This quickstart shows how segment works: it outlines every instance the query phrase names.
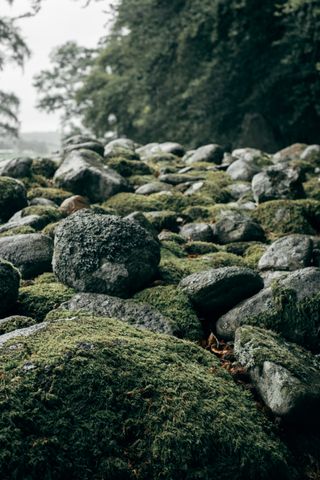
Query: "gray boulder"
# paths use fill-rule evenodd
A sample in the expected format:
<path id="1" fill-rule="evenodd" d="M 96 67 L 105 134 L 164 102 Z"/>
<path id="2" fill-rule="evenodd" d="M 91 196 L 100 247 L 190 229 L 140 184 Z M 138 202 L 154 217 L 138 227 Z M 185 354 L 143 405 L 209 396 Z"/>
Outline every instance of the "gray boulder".
<path id="1" fill-rule="evenodd" d="M 205 178 L 202 176 L 196 176 L 184 174 L 174 173 L 169 173 L 167 174 L 163 174 L 159 176 L 159 181 L 162 182 L 173 185 L 177 185 L 182 184 L 189 182 L 197 182 L 195 181 L 203 180 Z"/>
<path id="2" fill-rule="evenodd" d="M 260 203 L 277 199 L 293 199 L 304 198 L 305 195 L 302 184 L 302 177 L 300 169 L 291 167 L 285 163 L 284 164 L 280 163 L 271 167 L 269 167 L 264 171 L 259 173 L 252 178 L 252 189 L 254 198 L 257 203 Z"/>
<path id="3" fill-rule="evenodd" d="M 141 186 L 134 192 L 137 194 L 144 195 L 148 195 L 165 191 L 170 191 L 173 189 L 172 185 L 163 182 L 157 181 L 149 183 L 148 183 Z"/>
<path id="4" fill-rule="evenodd" d="M 51 270 L 51 263 L 53 251 L 53 243 L 51 238 L 42 234 L 34 233 L 36 234 L 24 234 L 11 236 L 0 238 L 0 257 L 12 263 L 16 267 L 18 268 L 23 278 L 32 278 L 44 272 Z"/>
<path id="5" fill-rule="evenodd" d="M 14 179 L 10 177 L 0 177 L 0 221 L 4 222 L 10 219 L 11 216 L 16 212 L 22 209 L 28 205 L 27 196 L 27 192 L 25 187 L 23 183 L 18 180 Z"/>
<path id="6" fill-rule="evenodd" d="M 291 273 L 278 279 L 277 283 L 265 288 L 251 298 L 245 300 L 219 318 L 216 324 L 217 333 L 226 340 L 233 339 L 236 331 L 240 326 L 248 324 L 269 329 L 279 333 L 288 340 L 312 349 L 319 349 L 320 331 L 320 297 L 319 293 L 320 277 L 320 268 L 308 267 Z"/>
<path id="7" fill-rule="evenodd" d="M 174 142 L 165 142 L 160 144 L 159 143 L 159 148 L 160 148 L 162 152 L 171 154 L 181 157 L 185 154 L 185 149 L 181 144 Z"/>
<path id="8" fill-rule="evenodd" d="M 15 228 L 26 227 L 30 227 L 36 229 L 40 229 L 44 227 L 45 225 L 43 222 L 42 217 L 38 215 L 28 215 L 25 217 L 21 217 L 18 219 L 14 220 L 10 220 L 6 223 L 0 226 L 0 233 L 3 233 Z"/>
<path id="9" fill-rule="evenodd" d="M 53 268 L 54 272 L 61 282 L 74 288 L 78 291 L 101 293 L 122 297 L 127 297 L 132 293 L 139 290 L 151 280 L 155 274 L 160 260 L 160 248 L 159 244 L 150 233 L 143 228 L 135 221 L 107 215 L 97 215 L 88 210 L 80 210 L 60 223 L 55 233 L 55 238 L 53 262 Z"/>
<path id="10" fill-rule="evenodd" d="M 243 326 L 237 330 L 235 340 L 235 355 L 240 364 L 246 368 L 254 385 L 265 403 L 275 415 L 282 417 L 295 423 L 315 422 L 319 417 L 318 413 L 320 405 L 320 362 L 310 353 L 294 344 L 285 342 L 280 336 L 274 333 L 260 328 L 249 326 Z"/>
<path id="11" fill-rule="evenodd" d="M 251 181 L 254 176 L 260 171 L 260 168 L 254 163 L 247 161 L 243 159 L 238 159 L 229 166 L 226 171 L 234 181 Z"/>
<path id="12" fill-rule="evenodd" d="M 0 317 L 2 318 L 17 301 L 20 282 L 20 276 L 18 270 L 10 263 L 0 258 Z"/>
<path id="13" fill-rule="evenodd" d="M 199 162 L 207 162 L 217 164 L 221 164 L 224 154 L 224 149 L 220 145 L 216 144 L 208 144 L 200 147 L 190 154 L 187 154 L 186 158 L 184 159 L 187 164 L 188 165 Z"/>
<path id="14" fill-rule="evenodd" d="M 213 226 L 213 231 L 217 241 L 220 243 L 225 244 L 234 242 L 253 241 L 263 241 L 265 236 L 261 226 L 247 214 L 231 210 L 221 211 L 220 218 Z"/>
<path id="15" fill-rule="evenodd" d="M 258 273 L 248 268 L 238 267 L 223 267 L 216 269 L 212 269 L 193 274 L 186 277 L 180 282 L 181 289 L 187 294 L 189 298 L 200 310 L 209 311 L 216 313 L 229 310 L 240 301 L 256 293 L 263 288 L 263 282 Z"/>
<path id="16" fill-rule="evenodd" d="M 212 242 L 213 240 L 213 233 L 212 228 L 209 224 L 203 223 L 191 223 L 183 226 L 180 230 L 180 235 L 187 240 L 195 241 Z"/>
<path id="17" fill-rule="evenodd" d="M 90 150 L 102 156 L 104 155 L 104 145 L 97 140 L 88 136 L 79 135 L 75 135 L 66 139 L 63 144 L 63 153 L 66 154 L 70 153 L 71 151 L 83 149 Z"/>
<path id="18" fill-rule="evenodd" d="M 260 259 L 258 266 L 259 270 L 286 270 L 293 271 L 302 268 L 307 267 L 311 265 L 313 249 L 313 243 L 310 237 L 306 235 L 293 234 L 279 239 L 272 243 Z"/>
<path id="19" fill-rule="evenodd" d="M 58 310 L 83 311 L 87 311 L 97 316 L 101 316 L 118 319 L 138 328 L 145 328 L 157 333 L 173 334 L 169 319 L 164 316 L 158 311 L 150 305 L 107 295 L 88 293 L 80 293 L 75 295 L 68 301 L 62 304 Z"/>
<path id="20" fill-rule="evenodd" d="M 119 174 L 110 168 L 102 164 L 100 156 L 92 151 L 83 149 L 70 152 L 54 175 L 54 182 L 57 187 L 62 188 L 75 194 L 88 197 L 93 202 L 101 202 L 120 192 L 128 190 L 128 185 L 126 180 Z"/>
<path id="21" fill-rule="evenodd" d="M 14 159 L 5 160 L 0 162 L 0 176 L 4 176 L 16 178 L 20 178 L 29 177 L 31 173 L 32 159 L 27 157 L 12 158 Z"/>

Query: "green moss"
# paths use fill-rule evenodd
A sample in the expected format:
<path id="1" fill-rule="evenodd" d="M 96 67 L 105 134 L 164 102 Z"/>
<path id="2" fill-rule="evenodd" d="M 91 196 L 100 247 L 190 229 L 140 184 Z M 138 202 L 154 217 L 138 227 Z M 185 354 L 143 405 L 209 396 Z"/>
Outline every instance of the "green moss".
<path id="1" fill-rule="evenodd" d="M 245 319 L 246 324 L 262 327 L 276 332 L 280 334 L 288 340 L 315 351 L 320 351 L 319 344 L 320 306 L 320 293 L 311 297 L 303 299 L 302 301 L 297 301 L 296 291 L 279 287 L 276 281 L 272 287 L 273 303 L 273 307 L 262 313 Z"/>
<path id="2" fill-rule="evenodd" d="M 50 200 L 59 205 L 66 199 L 74 195 L 73 194 L 73 193 L 60 189 L 56 188 L 48 188 L 36 187 L 28 191 L 28 199 L 31 200 L 35 198 L 44 198 Z"/>
<path id="3" fill-rule="evenodd" d="M 138 161 L 140 158 L 138 154 L 132 150 L 118 146 L 114 147 L 113 147 L 111 152 L 107 153 L 105 157 L 101 159 L 103 160 L 105 165 L 109 165 L 112 160 L 122 158 L 120 159 L 131 161 Z"/>
<path id="4" fill-rule="evenodd" d="M 54 223 L 50 223 L 43 228 L 42 232 L 46 235 L 51 236 L 49 237 L 53 238 L 55 234 L 55 230 L 59 223 L 60 222 L 52 222 Z"/>
<path id="5" fill-rule="evenodd" d="M 179 338 L 182 338 L 194 341 L 198 341 L 202 339 L 203 333 L 200 322 L 187 296 L 178 288 L 174 286 L 161 286 L 157 287 L 151 288 L 142 291 L 135 295 L 134 299 L 143 303 L 146 303 L 154 307 L 162 313 L 163 315 L 172 320 L 173 334 Z"/>
<path id="6" fill-rule="evenodd" d="M 20 316 L 13 316 L 0 320 L 0 335 L 3 335 L 12 331 L 23 328 L 26 328 L 36 324 L 36 320 L 33 319 L 28 317 Z"/>
<path id="7" fill-rule="evenodd" d="M 26 234 L 35 233 L 36 231 L 35 229 L 29 226 L 22 226 L 18 227 L 15 227 L 5 231 L 5 232 L 0 233 L 0 238 L 3 237 L 17 235 L 22 234 Z"/>
<path id="8" fill-rule="evenodd" d="M 135 175 L 153 175 L 153 169 L 145 163 L 140 161 L 130 160 L 125 159 L 121 157 L 116 157 L 107 161 L 107 165 L 116 171 L 121 175 L 125 177 L 129 177 Z"/>
<path id="9" fill-rule="evenodd" d="M 53 283 L 38 282 L 33 285 L 27 286 L 20 289 L 17 309 L 19 314 L 29 316 L 34 318 L 38 321 L 42 321 L 50 310 L 52 310 L 71 298 L 74 294 L 73 290 L 57 282 Z"/>
<path id="10" fill-rule="evenodd" d="M 57 165 L 56 164 L 52 158 L 45 158 L 41 157 L 43 158 L 37 158 L 33 160 L 32 165 L 32 171 L 33 175 L 39 175 L 46 178 L 52 178 L 54 174 L 57 169 Z"/>
<path id="11" fill-rule="evenodd" d="M 319 363 L 311 353 L 295 344 L 286 342 L 282 337 L 274 332 L 257 327 L 246 325 L 241 328 L 241 332 L 240 336 L 241 340 L 242 352 L 240 350 L 240 361 L 248 367 L 252 366 L 251 361 L 256 365 L 261 366 L 266 361 L 272 362 L 285 368 L 300 380 L 309 384 L 313 379 L 318 377 L 319 369 Z"/>
<path id="12" fill-rule="evenodd" d="M 200 255 L 212 253 L 215 253 L 219 251 L 219 247 L 216 245 L 212 243 L 200 241 L 193 241 L 185 244 L 184 248 L 188 255 Z"/>
<path id="13" fill-rule="evenodd" d="M 51 206 L 47 206 L 35 205 L 34 206 L 30 206 L 23 209 L 22 213 L 22 217 L 25 217 L 31 215 L 35 215 L 43 217 L 47 223 L 49 223 L 56 222 L 60 220 L 65 216 L 56 208 Z"/>
<path id="14" fill-rule="evenodd" d="M 313 199 L 319 201 L 320 201 L 320 181 L 319 177 L 317 177 L 309 180 L 303 184 L 304 188 L 307 198 Z"/>
<path id="15" fill-rule="evenodd" d="M 171 253 L 171 255 L 166 251 L 162 250 L 161 260 L 159 270 L 160 278 L 168 284 L 175 284 L 179 283 L 181 279 L 191 274 L 204 270 L 229 266 L 248 266 L 247 262 L 242 258 L 236 255 L 223 252 L 219 252 L 206 255 L 201 255 L 196 257 L 178 258 Z"/>
<path id="16" fill-rule="evenodd" d="M 177 219 L 177 215 L 174 211 L 166 210 L 162 210 L 155 212 L 145 212 L 145 216 L 152 225 L 158 233 L 165 229 L 167 230 L 176 231 L 178 230 Z"/>
<path id="17" fill-rule="evenodd" d="M 250 268 L 256 269 L 258 266 L 259 261 L 262 256 L 265 252 L 267 248 L 267 246 L 262 244 L 256 244 L 247 248 L 247 249 L 244 256 L 246 262 Z"/>
<path id="18" fill-rule="evenodd" d="M 10 177 L 0 176 L 0 220 L 5 221 L 9 220 L 12 215 L 19 210 L 25 207 L 27 204 L 26 190 L 22 182 L 17 180 Z"/>
<path id="19" fill-rule="evenodd" d="M 256 210 L 252 212 L 253 218 L 259 221 L 269 239 L 272 239 L 294 233 L 308 234 L 313 235 L 320 230 L 320 202 L 315 200 L 274 200 L 259 205 Z"/>
<path id="20" fill-rule="evenodd" d="M 223 203 L 212 205 L 212 200 L 209 205 L 205 206 L 200 204 L 198 205 L 194 201 L 195 205 L 188 207 L 182 211 L 183 215 L 190 219 L 190 221 L 206 222 L 208 221 L 213 223 L 217 221 L 224 210 L 237 210 L 239 209 L 230 208 L 230 205 L 227 203 Z M 192 195 L 191 198 L 195 198 Z"/>
<path id="21" fill-rule="evenodd" d="M 139 187 L 148 183 L 151 183 L 155 181 L 156 180 L 154 176 L 152 175 L 133 175 L 127 178 L 128 181 L 130 186 L 136 188 L 134 187 Z"/>
<path id="22" fill-rule="evenodd" d="M 76 319 L 52 323 L 43 330 L 27 338 L 11 340 L 1 352 L 0 358 L 1 436 L 0 469 L 3 479 L 16 478 L 70 480 L 130 479 L 149 480 L 195 479 L 211 480 L 213 476 L 222 480 L 254 480 L 293 479 L 292 474 L 287 465 L 288 451 L 276 437 L 270 424 L 256 408 L 249 393 L 240 388 L 212 355 L 191 343 L 169 337 L 135 329 L 118 321 L 79 314 Z"/>
<path id="23" fill-rule="evenodd" d="M 58 279 L 57 278 L 54 273 L 49 272 L 45 272 L 37 277 L 33 280 L 35 284 L 46 284 L 51 283 L 49 284 L 55 283 L 59 283 Z"/>
<path id="24" fill-rule="evenodd" d="M 27 189 L 42 188 L 50 187 L 51 183 L 49 179 L 42 175 L 33 174 L 29 177 L 26 177 L 21 179 L 22 183 L 23 182 Z"/>

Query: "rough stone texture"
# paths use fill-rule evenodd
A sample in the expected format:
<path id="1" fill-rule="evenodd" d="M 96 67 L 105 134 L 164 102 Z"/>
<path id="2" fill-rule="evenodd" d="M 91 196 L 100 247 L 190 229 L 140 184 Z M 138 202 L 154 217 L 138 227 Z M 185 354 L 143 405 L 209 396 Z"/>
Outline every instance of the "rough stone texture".
<path id="1" fill-rule="evenodd" d="M 309 267 L 291 273 L 279 279 L 276 285 L 265 288 L 251 298 L 247 299 L 225 314 L 217 321 L 216 328 L 219 335 L 227 340 L 233 339 L 236 331 L 241 325 L 250 324 L 266 328 L 281 333 L 285 338 L 308 348 L 319 349 L 320 316 L 320 299 L 319 295 L 320 275 L 320 268 Z"/>
<path id="2" fill-rule="evenodd" d="M 42 234 L 34 233 L 36 234 L 24 234 L 11 236 L 0 238 L 0 256 L 11 263 L 18 268 L 23 278 L 31 278 L 51 269 L 51 262 L 53 251 L 53 243 L 51 238 Z"/>
<path id="3" fill-rule="evenodd" d="M 307 146 L 306 144 L 296 143 L 294 144 L 289 146 L 275 153 L 273 157 L 273 162 L 277 164 L 278 163 L 287 163 L 291 161 L 299 159 L 301 155 L 305 150 Z"/>
<path id="4" fill-rule="evenodd" d="M 138 290 L 148 283 L 155 274 L 160 258 L 160 246 L 153 236 L 134 221 L 114 216 L 93 214 L 88 210 L 80 210 L 60 223 L 55 233 L 55 239 L 53 263 L 53 270 L 62 283 L 69 285 L 79 291 L 83 291 L 108 294 L 122 297 L 126 297 Z"/>
<path id="5" fill-rule="evenodd" d="M 27 157 L 12 158 L 14 159 L 5 160 L 0 162 L 0 176 L 4 176 L 16 178 L 22 178 L 30 176 L 31 173 L 32 159 Z"/>
<path id="6" fill-rule="evenodd" d="M 87 150 L 81 149 L 68 154 L 54 176 L 54 182 L 56 186 L 72 192 L 78 195 L 87 196 L 93 202 L 100 202 L 105 200 L 117 193 L 128 190 L 128 185 L 126 180 L 116 172 L 108 167 L 102 164 L 100 156 L 94 152 Z"/>
<path id="7" fill-rule="evenodd" d="M 154 308 L 145 303 L 141 303 L 101 294 L 85 293 L 79 293 L 72 297 L 69 301 L 65 302 L 60 306 L 59 310 L 80 311 L 87 311 L 92 313 L 96 316 L 102 316 L 110 318 L 114 318 L 130 324 L 138 328 L 144 328 L 152 331 L 156 333 L 165 333 L 171 335 L 173 334 L 169 319 L 167 318 Z"/>
<path id="8" fill-rule="evenodd" d="M 238 159 L 229 166 L 226 171 L 234 181 L 251 181 L 254 176 L 258 173 L 260 169 L 255 163 L 247 161 L 243 159 Z"/>
<path id="9" fill-rule="evenodd" d="M 212 228 L 209 224 L 203 223 L 191 223 L 183 226 L 180 230 L 180 235 L 184 238 L 188 240 L 196 241 L 211 242 L 213 241 L 213 233 Z"/>
<path id="10" fill-rule="evenodd" d="M 214 224 L 213 229 L 214 235 L 219 243 L 225 244 L 234 242 L 253 241 L 264 241 L 264 232 L 259 223 L 252 219 L 249 215 L 235 211 L 228 210 L 221 212 L 220 219 Z"/>
<path id="11" fill-rule="evenodd" d="M 20 276 L 18 271 L 12 264 L 5 261 L 0 258 L 0 318 L 3 317 L 16 302 L 18 297 L 18 293 L 20 282 Z"/>
<path id="12" fill-rule="evenodd" d="M 22 339 L 23 338 L 28 337 L 33 335 L 41 330 L 42 330 L 48 325 L 44 322 L 39 324 L 38 324 L 28 327 L 15 330 L 2 335 L 0 335 L 0 348 L 4 346 L 7 342 L 16 338 Z"/>
<path id="13" fill-rule="evenodd" d="M 252 178 L 252 190 L 255 201 L 259 203 L 277 199 L 291 199 L 304 198 L 304 193 L 302 183 L 301 171 L 297 168 L 293 168 L 286 164 L 281 164 L 280 164 L 269 167 L 264 171 L 259 173 Z"/>
<path id="14" fill-rule="evenodd" d="M 179 157 L 182 157 L 185 153 L 185 149 L 181 144 L 174 142 L 164 142 L 159 145 L 160 149 L 165 153 L 167 153 L 175 155 Z"/>
<path id="15" fill-rule="evenodd" d="M 248 268 L 234 267 L 224 267 L 222 268 L 212 269 L 193 274 L 185 278 L 180 282 L 180 286 L 194 304 L 198 306 L 201 310 L 216 312 L 227 311 L 243 299 L 253 295 L 263 288 L 263 282 L 260 276 L 254 271 Z"/>
<path id="16" fill-rule="evenodd" d="M 287 270 L 291 271 L 310 266 L 312 259 L 313 242 L 309 236 L 294 234 L 279 239 L 272 243 L 260 259 L 258 266 L 259 270 Z"/>
<path id="17" fill-rule="evenodd" d="M 0 221 L 4 222 L 10 219 L 11 216 L 16 212 L 22 209 L 28 205 L 27 198 L 27 194 L 26 189 L 22 182 L 18 180 L 8 177 L 0 177 Z"/>
<path id="18" fill-rule="evenodd" d="M 198 148 L 185 159 L 185 160 L 188 165 L 199 162 L 208 162 L 217 164 L 221 164 L 223 158 L 224 152 L 223 148 L 219 145 L 215 144 L 210 144 Z"/>
<path id="19" fill-rule="evenodd" d="M 145 184 L 139 187 L 135 192 L 136 194 L 147 195 L 155 193 L 157 193 L 165 191 L 170 191 L 173 189 L 172 185 L 163 182 L 157 181 Z"/>
<path id="20" fill-rule="evenodd" d="M 237 330 L 235 340 L 235 354 L 240 364 L 247 368 L 252 381 L 265 403 L 274 414 L 285 418 L 295 423 L 304 423 L 308 421 L 314 424 L 319 421 L 320 393 L 320 362 L 311 354 L 296 345 L 285 342 L 280 336 L 272 332 L 252 326 L 243 326 Z"/>
<path id="21" fill-rule="evenodd" d="M 13 315 L 8 317 L 7 317 L 0 320 L 0 335 L 4 335 L 5 334 L 21 328 L 26 328 L 33 325 L 37 324 L 36 320 L 30 317 L 23 316 L 17 315 Z"/>
<path id="22" fill-rule="evenodd" d="M 102 156 L 104 155 L 104 145 L 97 140 L 93 138 L 86 136 L 80 135 L 76 135 L 66 139 L 63 144 L 63 150 L 64 154 L 70 153 L 71 151 L 83 149 L 90 150 Z"/>
<path id="23" fill-rule="evenodd" d="M 8 222 L 0 226 L 0 234 L 11 230 L 14 229 L 28 226 L 36 229 L 44 227 L 45 225 L 40 215 L 28 215 L 28 216 L 19 218 L 19 219 L 13 221 L 11 220 Z"/>

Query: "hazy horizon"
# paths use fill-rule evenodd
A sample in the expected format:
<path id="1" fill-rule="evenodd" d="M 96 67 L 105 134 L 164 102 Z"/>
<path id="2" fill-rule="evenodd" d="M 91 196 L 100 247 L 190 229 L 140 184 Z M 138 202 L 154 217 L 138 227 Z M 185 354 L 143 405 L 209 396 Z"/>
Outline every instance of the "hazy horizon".
<path id="1" fill-rule="evenodd" d="M 41 11 L 32 18 L 22 19 L 19 23 L 24 36 L 32 53 L 31 58 L 26 61 L 24 70 L 12 64 L 5 66 L 4 71 L 0 73 L 0 89 L 13 92 L 21 99 L 20 109 L 21 133 L 44 132 L 59 132 L 59 114 L 47 114 L 40 112 L 36 109 L 36 92 L 32 85 L 34 75 L 50 66 L 49 55 L 53 48 L 68 41 L 76 41 L 81 45 L 88 47 L 95 47 L 98 41 L 106 32 L 105 27 L 108 17 L 103 11 L 106 7 L 106 2 L 92 2 L 88 7 L 84 8 L 85 0 L 44 0 Z M 1 6 L 3 15 L 15 15 L 27 11 L 29 0 L 20 0 L 12 6 Z"/>

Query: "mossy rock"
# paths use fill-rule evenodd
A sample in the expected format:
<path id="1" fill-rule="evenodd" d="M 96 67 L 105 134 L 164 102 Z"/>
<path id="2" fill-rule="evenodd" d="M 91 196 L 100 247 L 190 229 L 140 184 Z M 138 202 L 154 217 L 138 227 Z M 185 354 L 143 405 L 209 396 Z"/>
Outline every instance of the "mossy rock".
<path id="1" fill-rule="evenodd" d="M 254 219 L 259 221 L 266 234 L 269 239 L 273 239 L 293 233 L 307 234 L 314 235 L 320 231 L 320 201 L 306 199 L 308 200 L 277 200 L 266 202 L 260 205 L 251 213 Z"/>
<path id="2" fill-rule="evenodd" d="M 28 199 L 31 200 L 35 198 L 44 198 L 50 200 L 59 205 L 66 199 L 74 195 L 73 194 L 73 193 L 60 189 L 51 187 L 49 188 L 36 187 L 28 191 Z"/>
<path id="3" fill-rule="evenodd" d="M 128 181 L 130 186 L 134 188 L 140 187 L 141 186 L 155 181 L 155 177 L 152 175 L 133 175 L 129 177 L 128 176 L 127 181 Z"/>
<path id="4" fill-rule="evenodd" d="M 46 188 L 51 186 L 51 183 L 49 179 L 42 175 L 33 174 L 29 177 L 26 177 L 21 179 L 25 186 L 28 190 L 36 188 Z"/>
<path id="5" fill-rule="evenodd" d="M 238 211 L 240 209 L 231 208 L 228 203 L 218 203 L 212 206 L 212 200 L 209 205 L 202 205 L 195 202 L 192 206 L 188 207 L 181 212 L 185 217 L 190 219 L 190 221 L 205 222 L 210 222 L 212 223 L 217 222 L 224 210 L 234 210 Z M 195 199 L 195 196 L 191 196 L 191 198 Z"/>
<path id="6" fill-rule="evenodd" d="M 46 235 L 51 236 L 49 237 L 54 238 L 56 229 L 59 224 L 59 222 L 53 222 L 51 223 L 50 223 L 43 228 L 42 232 Z"/>
<path id="7" fill-rule="evenodd" d="M 51 158 L 50 158 L 40 157 L 42 158 L 37 158 L 33 159 L 32 166 L 32 171 L 33 175 L 40 175 L 46 178 L 51 178 L 55 175 L 54 174 L 58 167 L 56 162 Z"/>
<path id="8" fill-rule="evenodd" d="M 113 196 L 101 205 L 104 207 L 115 209 L 118 215 L 127 215 L 136 211 L 147 212 L 161 210 L 171 210 L 177 212 L 182 210 L 192 203 L 192 199 L 187 197 L 180 193 L 166 194 L 153 194 L 148 196 L 140 195 L 133 193 L 120 193 Z"/>
<path id="9" fill-rule="evenodd" d="M 35 229 L 29 226 L 22 226 L 18 227 L 14 227 L 4 232 L 0 233 L 0 238 L 10 236 L 22 234 L 26 234 L 35 233 L 36 231 Z"/>
<path id="10" fill-rule="evenodd" d="M 217 268 L 231 266 L 247 267 L 249 265 L 242 257 L 232 254 L 224 252 L 220 252 L 204 255 L 194 256 L 196 257 L 179 258 L 166 249 L 162 249 L 161 262 L 160 261 L 159 271 L 160 279 L 169 284 L 178 284 L 182 278 L 195 273 L 212 268 Z"/>
<path id="11" fill-rule="evenodd" d="M 26 328 L 36 324 L 36 320 L 33 319 L 29 317 L 14 315 L 16 316 L 11 316 L 0 320 L 0 336 L 16 330 L 19 329 Z"/>
<path id="12" fill-rule="evenodd" d="M 160 232 L 165 229 L 169 230 L 174 232 L 178 230 L 177 218 L 177 214 L 173 211 L 167 210 L 159 210 L 155 212 L 145 212 L 145 216 L 152 225 L 157 232 Z"/>
<path id="13" fill-rule="evenodd" d="M 22 217 L 25 217 L 31 215 L 36 215 L 42 217 L 45 224 L 56 222 L 60 220 L 64 217 L 63 213 L 57 208 L 51 206 L 47 206 L 35 205 L 34 206 L 30 206 L 23 209 L 21 213 Z"/>
<path id="14" fill-rule="evenodd" d="M 122 157 L 116 157 L 107 161 L 107 165 L 111 168 L 116 171 L 121 175 L 125 177 L 130 177 L 134 175 L 153 175 L 153 169 L 145 163 L 140 161 L 134 160 L 128 160 Z"/>
<path id="15" fill-rule="evenodd" d="M 0 221 L 6 222 L 16 212 L 27 206 L 27 193 L 24 185 L 21 181 L 14 179 L 10 177 L 0 176 Z"/>
<path id="16" fill-rule="evenodd" d="M 55 321 L 31 336 L 9 340 L 0 351 L 1 438 L 0 471 L 4 480 L 11 479 L 99 480 L 103 478 L 110 480 L 130 479 L 149 480 L 195 479 L 211 480 L 213 476 L 222 480 L 270 480 L 295 478 L 288 465 L 289 458 L 286 448 L 276 436 L 271 425 L 256 408 L 250 394 L 238 386 L 214 356 L 192 343 L 135 329 L 118 321 L 85 315 L 71 316 L 69 311 L 69 321 Z"/>
<path id="17" fill-rule="evenodd" d="M 134 300 L 149 304 L 157 309 L 166 317 L 172 320 L 173 334 L 179 338 L 182 338 L 194 341 L 200 341 L 203 337 L 203 331 L 199 320 L 187 296 L 179 288 L 169 285 L 171 286 L 160 286 L 143 290 L 134 296 Z"/>
<path id="18" fill-rule="evenodd" d="M 317 175 L 317 177 L 311 179 L 304 183 L 303 185 L 307 198 L 313 199 L 319 201 L 320 201 L 320 179 Z"/>
<path id="19" fill-rule="evenodd" d="M 55 283 L 59 283 L 59 281 L 53 272 L 45 272 L 37 277 L 33 280 L 34 284 L 46 284 L 51 283 L 49 284 Z"/>
<path id="20" fill-rule="evenodd" d="M 246 262 L 250 268 L 257 269 L 259 261 L 265 252 L 267 248 L 267 246 L 262 244 L 256 244 L 247 248 L 247 249 L 244 255 L 244 258 Z"/>
<path id="21" fill-rule="evenodd" d="M 190 242 L 189 242 L 184 245 L 184 249 L 188 255 L 200 255 L 212 253 L 217 253 L 220 249 L 220 247 L 214 244 L 209 242 L 197 241 L 192 241 Z"/>
<path id="22" fill-rule="evenodd" d="M 38 281 L 34 284 L 20 288 L 17 308 L 17 312 L 21 315 L 29 316 L 36 319 L 39 322 L 43 320 L 47 314 L 47 313 L 61 305 L 64 302 L 70 299 L 75 294 L 74 290 L 67 287 L 60 283 L 54 282 L 51 283 Z"/>

